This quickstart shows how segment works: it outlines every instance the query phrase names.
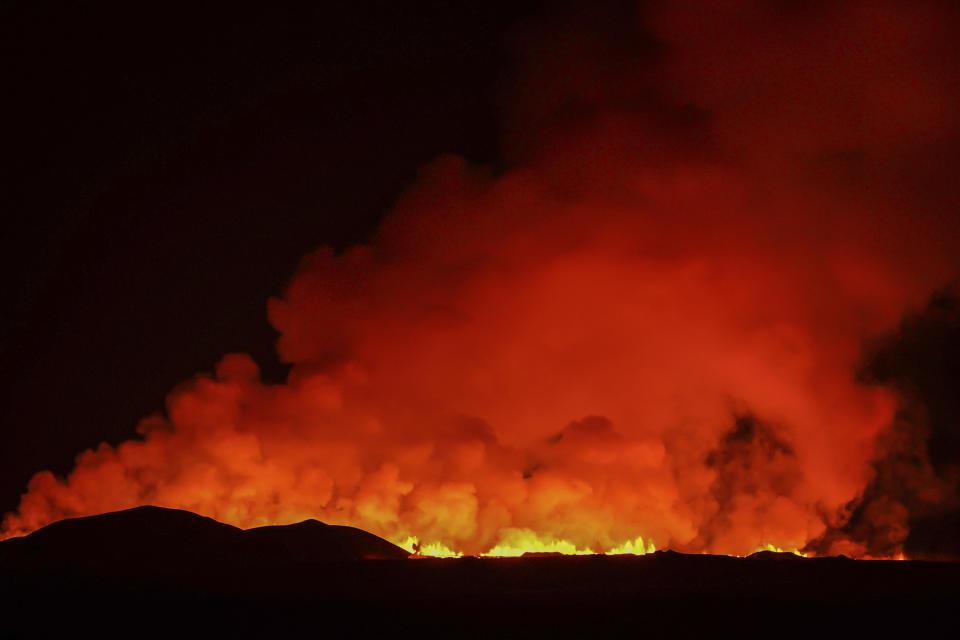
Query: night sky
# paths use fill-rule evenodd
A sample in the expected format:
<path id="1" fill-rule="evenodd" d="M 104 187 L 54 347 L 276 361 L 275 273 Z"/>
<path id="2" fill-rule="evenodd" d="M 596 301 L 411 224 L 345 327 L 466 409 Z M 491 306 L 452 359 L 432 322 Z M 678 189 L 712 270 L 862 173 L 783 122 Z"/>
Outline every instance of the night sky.
<path id="1" fill-rule="evenodd" d="M 511 27 L 537 13 L 536 2 L 367 2 L 246 5 L 209 3 L 45 2 L 5 2 L 0 17 L 3 48 L 4 146 L 7 159 L 4 240 L 3 370 L 0 461 L 0 513 L 13 509 L 33 472 L 47 468 L 65 474 L 80 450 L 127 439 L 140 418 L 162 409 L 167 391 L 232 351 L 249 351 L 262 366 L 266 379 L 282 380 L 287 372 L 274 355 L 275 333 L 266 318 L 266 298 L 279 294 L 304 254 L 326 243 L 339 249 L 366 240 L 420 167 L 445 151 L 496 165 L 499 142 L 498 98 L 509 60 L 506 39 Z"/>

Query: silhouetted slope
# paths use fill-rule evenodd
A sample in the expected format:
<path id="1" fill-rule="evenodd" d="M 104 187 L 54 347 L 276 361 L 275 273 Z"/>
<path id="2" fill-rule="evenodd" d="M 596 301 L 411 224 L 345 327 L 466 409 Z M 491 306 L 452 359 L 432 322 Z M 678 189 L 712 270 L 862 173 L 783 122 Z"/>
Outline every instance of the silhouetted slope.
<path id="1" fill-rule="evenodd" d="M 352 561 L 368 558 L 406 558 L 409 554 L 402 549 L 372 534 L 350 527 L 332 526 L 313 520 L 285 526 L 262 527 L 246 531 L 188 511 L 150 506 L 143 506 L 127 510 L 59 521 L 23 537 L 0 542 L 0 564 L 28 569 L 61 570 L 79 570 L 101 575 L 130 576 L 182 575 L 185 570 L 195 574 L 227 568 L 233 571 L 249 566 L 282 563 Z"/>
<path id="2" fill-rule="evenodd" d="M 768 561 L 794 561 L 803 560 L 803 556 L 798 555 L 790 552 L 782 552 L 767 550 L 763 550 L 754 553 L 748 556 L 748 559 Z"/>
<path id="3" fill-rule="evenodd" d="M 410 554 L 401 548 L 365 531 L 353 527 L 330 525 L 311 519 L 296 524 L 281 526 L 265 526 L 243 531 L 242 538 L 250 553 L 257 553 L 294 561 L 315 562 L 335 560 L 384 559 L 389 558 L 400 559 L 407 558 Z"/>
<path id="4" fill-rule="evenodd" d="M 0 542 L 0 558 L 21 566 L 66 569 L 79 569 L 112 574 L 169 572 L 210 560 L 224 553 L 240 535 L 240 529 L 188 511 L 150 506 L 140 506 L 132 509 L 57 521 L 22 538 Z"/>

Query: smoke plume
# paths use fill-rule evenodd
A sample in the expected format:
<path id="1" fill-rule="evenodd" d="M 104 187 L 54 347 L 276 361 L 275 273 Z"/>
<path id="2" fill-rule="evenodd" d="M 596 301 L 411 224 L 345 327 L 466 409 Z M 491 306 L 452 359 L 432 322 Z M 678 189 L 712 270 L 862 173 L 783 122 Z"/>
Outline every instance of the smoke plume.
<path id="1" fill-rule="evenodd" d="M 466 553 L 484 552 L 520 533 L 602 552 L 639 537 L 658 548 L 740 554 L 768 546 L 857 555 L 900 552 L 909 533 L 911 512 L 897 496 L 881 493 L 883 461 L 924 440 L 924 420 L 903 420 L 896 375 L 865 380 L 863 347 L 957 274 L 958 227 L 949 219 L 956 206 L 960 83 L 956 8 L 946 2 L 697 2 L 681 0 L 623 9 L 571 9 L 510 37 L 517 60 L 503 108 L 505 170 L 493 171 L 448 154 L 425 167 L 368 244 L 339 253 L 323 247 L 305 258 L 281 296 L 267 304 L 281 359 L 293 365 L 286 384 L 264 385 L 251 358 L 236 353 L 170 393 L 165 413 L 144 419 L 131 441 L 84 452 L 67 478 L 37 473 L 3 534 L 23 534 L 60 518 L 148 504 L 188 509 L 241 527 L 310 518 L 360 527 L 393 540 L 416 539 Z M 942 500 L 932 476 L 912 490 L 933 505 Z M 885 531 L 883 544 L 869 542 L 862 527 Z M 914 454 L 933 466 L 925 443 Z"/>

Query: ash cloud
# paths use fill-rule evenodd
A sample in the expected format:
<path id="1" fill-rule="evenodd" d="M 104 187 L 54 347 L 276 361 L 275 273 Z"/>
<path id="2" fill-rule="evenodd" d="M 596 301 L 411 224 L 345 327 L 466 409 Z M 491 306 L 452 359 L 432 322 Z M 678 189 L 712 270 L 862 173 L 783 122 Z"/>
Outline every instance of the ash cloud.
<path id="1" fill-rule="evenodd" d="M 698 539 L 690 547 L 696 549 L 728 548 L 736 546 L 738 540 L 755 537 L 759 531 L 760 538 L 779 539 L 784 535 L 779 529 L 785 521 L 797 526 L 810 517 L 805 509 L 796 509 L 802 503 L 793 493 L 802 482 L 803 470 L 797 460 L 792 447 L 778 436 L 774 428 L 749 415 L 736 417 L 733 427 L 721 439 L 717 447 L 709 453 L 705 461 L 706 466 L 716 472 L 708 492 L 715 503 L 715 511 L 700 528 Z M 760 546 L 771 544 L 761 540 Z"/>
<path id="2" fill-rule="evenodd" d="M 360 527 L 394 540 L 410 535 L 469 553 L 488 550 L 509 531 L 526 530 L 600 551 L 641 536 L 658 547 L 745 555 L 765 545 L 789 549 L 820 545 L 876 552 L 855 529 L 861 521 L 887 532 L 883 553 L 899 551 L 919 521 L 877 473 L 906 442 L 926 442 L 914 451 L 933 481 L 943 475 L 927 418 L 906 419 L 899 372 L 867 383 L 856 378 L 864 338 L 893 330 L 902 314 L 958 274 L 957 178 L 945 161 L 959 154 L 957 16 L 952 4 L 935 2 L 711 3 L 679 1 L 613 7 L 577 6 L 511 36 L 518 60 L 504 106 L 504 169 L 496 172 L 446 155 L 425 168 L 369 243 L 338 254 L 325 247 L 305 258 L 281 297 L 267 305 L 282 360 L 293 365 L 286 385 L 264 385 L 251 358 L 237 354 L 170 394 L 166 414 L 143 422 L 140 439 L 83 453 L 67 479 L 40 472 L 3 530 L 10 535 L 62 517 L 151 503 L 194 510 L 242 526 L 316 518 Z"/>
<path id="3" fill-rule="evenodd" d="M 957 392 L 960 387 L 960 303 L 955 286 L 936 293 L 924 309 L 908 314 L 895 330 L 873 339 L 865 354 L 859 374 L 863 383 L 894 388 L 898 397 L 898 409 L 891 428 L 879 435 L 876 448 L 884 454 L 873 462 L 874 476 L 861 495 L 847 506 L 850 514 L 841 527 L 827 531 L 823 538 L 812 543 L 811 548 L 822 552 L 847 548 L 854 554 L 888 555 L 901 550 L 914 557 L 960 558 L 960 418 L 960 403 Z"/>

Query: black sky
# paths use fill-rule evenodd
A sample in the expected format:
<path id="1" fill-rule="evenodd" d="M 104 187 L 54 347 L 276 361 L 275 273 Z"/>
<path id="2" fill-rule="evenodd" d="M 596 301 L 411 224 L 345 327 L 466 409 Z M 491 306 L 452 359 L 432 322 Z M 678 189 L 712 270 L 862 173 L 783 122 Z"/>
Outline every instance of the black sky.
<path id="1" fill-rule="evenodd" d="M 279 295 L 301 256 L 324 243 L 340 248 L 366 239 L 420 166 L 446 151 L 480 162 L 498 163 L 498 95 L 510 63 L 505 42 L 511 30 L 538 12 L 537 2 L 375 2 L 275 4 L 33 0 L 3 3 L 0 15 L 5 158 L 2 339 L 0 345 L 4 378 L 0 400 L 0 514 L 14 508 L 32 473 L 46 468 L 64 474 L 82 449 L 129 439 L 139 418 L 162 409 L 167 391 L 232 351 L 251 352 L 270 381 L 283 379 L 265 309 L 267 297 Z"/>

